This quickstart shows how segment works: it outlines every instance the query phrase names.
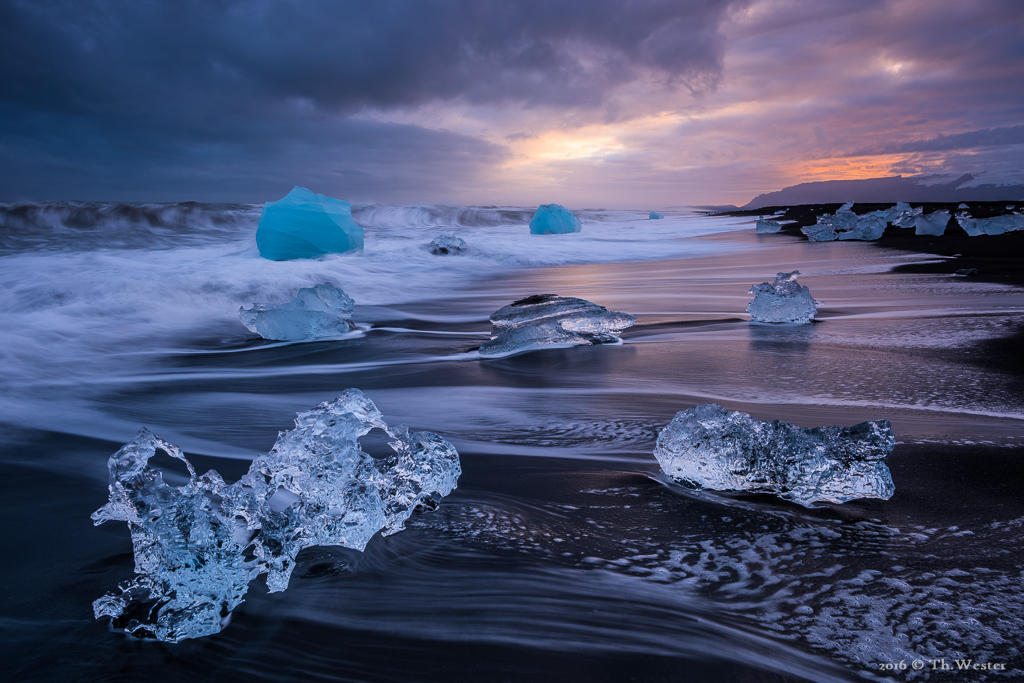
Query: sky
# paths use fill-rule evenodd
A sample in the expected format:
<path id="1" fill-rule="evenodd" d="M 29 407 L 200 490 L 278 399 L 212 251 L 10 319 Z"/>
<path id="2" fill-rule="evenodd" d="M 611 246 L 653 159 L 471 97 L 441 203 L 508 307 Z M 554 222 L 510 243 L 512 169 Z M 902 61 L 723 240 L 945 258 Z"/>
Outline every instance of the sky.
<path id="1" fill-rule="evenodd" d="M 652 208 L 704 204 L 744 204 L 757 194 L 800 182 L 938 173 L 974 173 L 993 180 L 1024 178 L 1024 2 L 1018 0 L 227 0 L 0 0 L 0 200 L 55 200 L 262 202 L 282 197 L 294 185 L 355 202 L 531 206 L 552 201 L 579 208 Z"/>

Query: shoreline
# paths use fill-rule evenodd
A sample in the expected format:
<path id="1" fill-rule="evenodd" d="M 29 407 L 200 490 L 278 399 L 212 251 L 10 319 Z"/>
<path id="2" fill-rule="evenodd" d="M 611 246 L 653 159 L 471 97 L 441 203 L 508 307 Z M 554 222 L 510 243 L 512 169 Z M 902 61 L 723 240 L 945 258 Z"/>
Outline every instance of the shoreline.
<path id="1" fill-rule="evenodd" d="M 1024 231 L 1009 232 L 999 235 L 969 236 L 953 219 L 942 236 L 915 235 L 911 229 L 888 226 L 880 239 L 868 242 L 876 247 L 921 253 L 942 257 L 941 261 L 900 265 L 893 272 L 956 275 L 959 270 L 977 269 L 977 274 L 966 276 L 983 281 L 1024 287 Z M 836 212 L 842 203 L 764 207 L 760 209 L 729 211 L 720 214 L 735 217 L 766 217 L 785 223 L 779 233 L 806 239 L 799 228 L 815 224 L 818 215 Z M 1006 214 L 1007 201 L 994 202 L 966 202 L 973 218 L 985 218 Z M 923 207 L 925 214 L 945 209 L 955 216 L 959 202 L 910 202 L 912 207 Z M 855 203 L 852 212 L 859 214 L 891 208 L 893 203 Z M 777 216 L 772 214 L 780 210 L 785 212 Z M 1013 203 L 1019 207 L 1024 203 Z"/>

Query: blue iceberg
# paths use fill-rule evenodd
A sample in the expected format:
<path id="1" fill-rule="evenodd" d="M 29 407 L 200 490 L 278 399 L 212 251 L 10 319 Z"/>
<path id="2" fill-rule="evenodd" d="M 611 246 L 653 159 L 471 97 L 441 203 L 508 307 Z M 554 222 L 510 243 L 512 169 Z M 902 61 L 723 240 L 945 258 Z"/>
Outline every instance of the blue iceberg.
<path id="1" fill-rule="evenodd" d="M 580 232 L 582 227 L 576 216 L 559 204 L 548 204 L 540 205 L 531 219 L 529 226 L 531 234 L 560 234 Z"/>
<path id="2" fill-rule="evenodd" d="M 769 219 L 765 219 L 761 216 L 756 223 L 756 234 L 771 234 L 780 232 L 782 228 L 781 224 L 777 221 Z"/>
<path id="3" fill-rule="evenodd" d="M 356 330 L 358 326 L 352 320 L 354 301 L 340 289 L 329 284 L 320 284 L 313 287 L 300 289 L 295 299 L 280 305 L 256 303 L 249 309 L 239 308 L 239 317 L 247 328 L 265 339 L 280 341 L 299 341 L 340 337 Z"/>
<path id="4" fill-rule="evenodd" d="M 664 218 L 664 214 L 657 212 L 653 211 L 649 211 L 649 219 L 651 220 L 662 219 Z"/>
<path id="5" fill-rule="evenodd" d="M 674 481 L 692 488 L 772 494 L 804 506 L 820 502 L 843 503 L 854 499 L 871 498 L 888 499 L 894 494 L 894 484 L 885 461 L 896 442 L 888 420 L 864 422 L 851 427 L 831 426 L 807 429 L 777 420 L 762 422 L 745 413 L 728 410 L 715 404 L 704 404 L 679 412 L 659 434 L 654 454 L 664 472 Z"/>
<path id="6" fill-rule="evenodd" d="M 172 642 L 218 633 L 227 625 L 232 610 L 242 601 L 252 580 L 265 573 L 270 593 L 286 589 L 299 552 L 307 547 L 336 545 L 362 551 L 375 534 L 389 535 L 400 531 L 415 510 L 433 510 L 456 486 L 461 470 L 457 449 L 441 437 L 429 432 L 412 432 L 402 425 L 390 428 L 372 402 L 357 389 L 348 389 L 337 398 L 296 416 L 294 429 L 280 434 L 271 452 L 257 456 L 246 475 L 229 486 L 214 469 L 199 477 L 179 448 L 143 429 L 109 459 L 109 502 L 92 515 L 95 525 L 115 519 L 128 522 L 135 554 L 135 579 L 93 602 L 95 617 L 111 616 L 114 627 L 134 635 Z M 179 488 L 165 483 L 161 472 L 147 463 L 159 450 L 183 462 L 189 471 L 189 480 Z M 364 453 L 358 440 L 376 427 L 387 433 L 392 452 L 380 458 Z"/>
<path id="7" fill-rule="evenodd" d="M 352 220 L 350 203 L 311 192 L 307 189 L 296 186 L 281 200 L 266 203 L 263 208 L 255 239 L 261 255 L 270 260 L 285 260 L 315 258 L 326 254 L 362 250 L 365 231 Z"/>

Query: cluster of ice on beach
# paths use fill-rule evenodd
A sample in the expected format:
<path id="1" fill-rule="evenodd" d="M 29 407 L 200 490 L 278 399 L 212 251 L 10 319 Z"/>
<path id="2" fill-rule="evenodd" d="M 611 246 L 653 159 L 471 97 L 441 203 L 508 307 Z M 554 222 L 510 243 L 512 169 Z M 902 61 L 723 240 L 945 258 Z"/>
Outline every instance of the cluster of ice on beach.
<path id="1" fill-rule="evenodd" d="M 562 234 L 580 232 L 582 228 L 580 221 L 574 214 L 564 207 L 558 204 L 546 204 L 539 206 L 530 221 L 529 226 L 530 234 Z"/>
<path id="2" fill-rule="evenodd" d="M 264 203 L 256 234 L 256 240 L 261 256 L 271 260 L 285 260 L 314 258 L 331 253 L 340 253 L 363 249 L 364 230 L 351 217 L 351 203 L 314 193 L 305 188 L 296 186 L 281 200 Z"/>
<path id="3" fill-rule="evenodd" d="M 429 243 L 428 248 L 431 253 L 435 255 L 455 255 L 464 253 L 467 248 L 467 243 L 462 239 L 456 236 L 454 232 L 450 232 L 437 236 Z"/>
<path id="4" fill-rule="evenodd" d="M 1014 213 L 983 219 L 975 219 L 963 214 L 957 216 L 958 223 L 970 236 L 989 235 L 996 235 L 1019 230 L 1024 230 L 1024 215 Z"/>
<path id="5" fill-rule="evenodd" d="M 300 289 L 295 299 L 282 304 L 254 303 L 250 309 L 239 308 L 239 317 L 249 330 L 268 340 L 287 341 L 299 341 L 341 337 L 358 329 L 352 318 L 354 302 L 344 291 L 329 284 L 319 284 L 313 287 Z"/>
<path id="6" fill-rule="evenodd" d="M 604 307 L 579 298 L 557 296 L 553 294 L 539 294 L 520 299 L 500 309 L 489 317 L 493 327 L 491 339 L 479 348 L 480 356 L 503 356 L 546 346 L 585 345 L 620 342 L 618 334 L 635 323 L 635 316 L 625 313 L 609 311 Z"/>
<path id="7" fill-rule="evenodd" d="M 813 320 L 817 310 L 824 302 L 816 300 L 810 295 L 808 287 L 800 285 L 797 281 L 799 270 L 788 273 L 778 273 L 773 283 L 766 282 L 753 286 L 747 293 L 756 295 L 746 308 L 753 321 L 772 323 L 807 323 Z"/>
<path id="8" fill-rule="evenodd" d="M 257 456 L 246 475 L 230 486 L 213 470 L 199 476 L 178 447 L 144 429 L 109 459 L 109 502 L 91 516 L 97 525 L 110 520 L 128 521 L 134 547 L 137 578 L 94 602 L 95 617 L 111 616 L 115 626 L 133 634 L 173 642 L 220 632 L 233 609 L 243 600 L 251 580 L 264 573 L 271 593 L 286 589 L 299 551 L 316 545 L 336 545 L 361 550 L 378 530 L 387 535 L 403 530 L 405 520 L 417 509 L 432 509 L 455 488 L 461 469 L 456 448 L 436 434 L 388 426 L 374 404 L 357 389 L 348 389 L 336 399 L 296 416 L 294 429 L 281 433 L 271 452 Z M 179 488 L 166 484 L 160 471 L 147 463 L 160 450 L 184 463 L 190 474 L 189 482 Z M 361 449 L 358 439 L 377 427 L 389 435 L 392 454 L 374 458 Z"/>
<path id="9" fill-rule="evenodd" d="M 818 502 L 840 503 L 859 498 L 891 498 L 894 487 L 885 459 L 896 443 L 888 420 L 861 423 L 851 427 L 831 426 L 809 429 L 776 420 L 764 423 L 743 412 L 730 411 L 715 404 L 704 404 L 678 413 L 659 435 L 654 454 L 664 472 L 675 481 L 690 487 L 772 494 L 805 506 Z"/>

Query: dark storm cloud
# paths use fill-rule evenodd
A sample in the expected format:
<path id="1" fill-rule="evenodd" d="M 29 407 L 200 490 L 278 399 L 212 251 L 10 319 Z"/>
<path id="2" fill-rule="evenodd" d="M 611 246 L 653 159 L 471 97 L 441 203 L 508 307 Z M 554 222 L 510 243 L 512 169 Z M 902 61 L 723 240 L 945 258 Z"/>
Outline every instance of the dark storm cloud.
<path id="1" fill-rule="evenodd" d="M 899 142 L 884 146 L 855 152 L 848 156 L 858 156 L 872 154 L 889 154 L 956 150 L 1024 144 L 1024 125 L 1018 126 L 979 130 L 950 135 L 939 135 L 930 139 Z"/>
<path id="2" fill-rule="evenodd" d="M 0 142 L 7 158 L 0 172 L 6 195 L 35 195 L 50 182 L 73 182 L 81 192 L 123 194 L 127 187 L 152 197 L 141 177 L 201 175 L 214 168 L 238 178 L 257 172 L 290 178 L 305 168 L 332 169 L 334 177 L 369 178 L 402 175 L 410 186 L 419 168 L 424 190 L 438 187 L 437 167 L 445 161 L 464 164 L 446 173 L 454 184 L 483 164 L 493 164 L 505 153 L 500 147 L 453 133 L 440 133 L 409 125 L 356 123 L 348 117 L 368 108 L 379 111 L 445 101 L 520 107 L 598 107 L 614 87 L 641 77 L 698 92 L 716 86 L 725 44 L 718 27 L 731 0 L 652 1 L 592 0 L 575 2 L 442 0 L 355 2 L 279 0 L 248 1 L 132 0 L 46 2 L 0 1 Z M 405 167 L 380 175 L 368 169 L 390 165 Z M 393 194 L 394 186 L 381 187 L 378 195 Z M 55 184 L 46 195 L 64 196 Z"/>

